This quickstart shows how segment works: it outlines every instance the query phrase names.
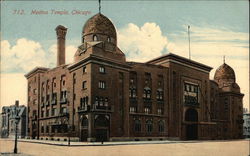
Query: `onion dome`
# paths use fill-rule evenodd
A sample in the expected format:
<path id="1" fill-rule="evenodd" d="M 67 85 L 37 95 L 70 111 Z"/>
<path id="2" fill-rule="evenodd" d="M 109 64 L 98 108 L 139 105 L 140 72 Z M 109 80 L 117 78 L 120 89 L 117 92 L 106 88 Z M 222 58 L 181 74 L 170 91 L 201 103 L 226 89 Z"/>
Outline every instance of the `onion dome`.
<path id="1" fill-rule="evenodd" d="M 82 43 L 86 42 L 97 41 L 112 42 L 110 43 L 116 44 L 117 38 L 116 34 L 116 30 L 113 24 L 107 17 L 100 13 L 98 13 L 89 19 L 85 24 L 82 31 Z"/>
<path id="2" fill-rule="evenodd" d="M 214 76 L 214 80 L 218 83 L 220 83 L 222 81 L 224 82 L 235 83 L 235 73 L 233 69 L 228 65 L 225 63 L 219 67 L 216 71 Z"/>

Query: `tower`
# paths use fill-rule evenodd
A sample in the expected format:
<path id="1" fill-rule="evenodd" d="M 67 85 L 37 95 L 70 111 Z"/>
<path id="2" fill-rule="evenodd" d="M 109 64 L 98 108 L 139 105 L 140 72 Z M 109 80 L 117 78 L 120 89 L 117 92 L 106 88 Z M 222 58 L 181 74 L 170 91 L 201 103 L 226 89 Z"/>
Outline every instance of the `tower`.
<path id="1" fill-rule="evenodd" d="M 55 30 L 56 30 L 57 38 L 57 66 L 59 66 L 65 64 L 65 37 L 67 32 L 67 28 L 63 27 L 65 26 L 60 25 L 58 26 L 57 26 Z"/>

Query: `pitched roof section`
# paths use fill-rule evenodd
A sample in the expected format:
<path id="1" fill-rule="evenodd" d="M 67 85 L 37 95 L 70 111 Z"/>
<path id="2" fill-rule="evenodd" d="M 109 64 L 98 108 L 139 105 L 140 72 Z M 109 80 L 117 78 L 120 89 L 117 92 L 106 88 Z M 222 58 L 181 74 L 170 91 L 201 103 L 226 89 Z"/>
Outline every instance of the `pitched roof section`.
<path id="1" fill-rule="evenodd" d="M 26 76 L 24 77 L 29 78 L 33 73 L 40 72 L 44 72 L 49 70 L 49 68 L 41 67 L 37 67 L 35 68 L 23 76 Z"/>
<path id="2" fill-rule="evenodd" d="M 148 63 L 155 64 L 159 65 L 165 62 L 166 61 L 173 61 L 178 62 L 194 67 L 202 69 L 209 72 L 210 72 L 212 68 L 213 69 L 212 67 L 208 66 L 192 60 L 186 58 L 172 53 L 168 53 L 168 54 L 161 56 L 157 58 L 151 60 L 145 63 Z"/>

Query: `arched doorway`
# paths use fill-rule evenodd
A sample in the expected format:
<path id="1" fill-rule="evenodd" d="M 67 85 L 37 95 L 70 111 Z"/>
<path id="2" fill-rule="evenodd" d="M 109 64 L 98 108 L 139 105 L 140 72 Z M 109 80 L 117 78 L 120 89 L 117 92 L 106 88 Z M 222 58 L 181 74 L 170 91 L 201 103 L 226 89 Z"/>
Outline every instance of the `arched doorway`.
<path id="1" fill-rule="evenodd" d="M 185 121 L 189 122 L 193 122 L 191 123 L 187 123 L 186 128 L 186 139 L 189 140 L 194 140 L 198 139 L 198 124 L 197 126 L 198 118 L 198 113 L 195 109 L 189 108 L 190 109 L 186 110 L 185 115 Z"/>
<path id="2" fill-rule="evenodd" d="M 82 141 L 87 141 L 88 135 L 88 118 L 84 115 L 85 116 L 81 116 L 81 125 L 80 129 L 81 127 L 80 132 L 81 132 L 80 139 Z"/>
<path id="3" fill-rule="evenodd" d="M 96 141 L 108 141 L 109 135 L 109 117 L 106 115 L 97 115 L 95 121 L 94 126 L 96 130 Z"/>

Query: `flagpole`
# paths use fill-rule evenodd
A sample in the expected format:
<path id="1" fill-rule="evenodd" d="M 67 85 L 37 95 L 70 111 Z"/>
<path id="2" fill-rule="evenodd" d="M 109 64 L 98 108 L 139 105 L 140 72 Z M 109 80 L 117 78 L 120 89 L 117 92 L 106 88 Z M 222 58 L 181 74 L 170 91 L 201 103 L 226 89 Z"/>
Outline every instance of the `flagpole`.
<path id="1" fill-rule="evenodd" d="M 189 59 L 191 59 L 191 55 L 190 46 L 190 26 L 188 24 L 188 34 L 189 46 Z"/>
<path id="2" fill-rule="evenodd" d="M 99 0 L 99 13 L 101 13 L 101 0 Z"/>

